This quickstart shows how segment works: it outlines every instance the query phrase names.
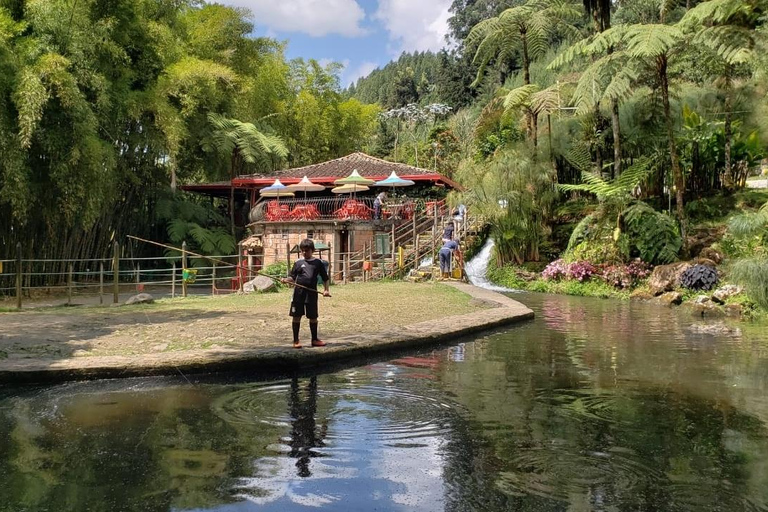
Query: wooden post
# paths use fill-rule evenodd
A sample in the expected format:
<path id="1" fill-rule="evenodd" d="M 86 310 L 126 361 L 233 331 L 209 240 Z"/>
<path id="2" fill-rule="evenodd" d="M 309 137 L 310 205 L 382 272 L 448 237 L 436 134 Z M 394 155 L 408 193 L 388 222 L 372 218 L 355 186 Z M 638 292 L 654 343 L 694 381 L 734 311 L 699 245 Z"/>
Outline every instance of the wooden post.
<path id="1" fill-rule="evenodd" d="M 434 208 L 433 225 L 432 248 L 432 267 L 434 267 L 436 262 L 436 239 L 438 235 L 438 224 L 437 207 L 437 203 Z"/>
<path id="2" fill-rule="evenodd" d="M 67 305 L 70 306 L 72 305 L 73 281 L 73 265 L 71 262 L 68 266 L 67 290 L 67 294 L 68 300 Z"/>
<path id="3" fill-rule="evenodd" d="M 186 253 L 187 245 L 185 240 L 182 244 L 182 295 L 185 299 L 187 296 L 187 281 L 184 277 L 184 273 L 187 268 L 187 251 Z"/>
<path id="4" fill-rule="evenodd" d="M 16 248 L 16 286 L 17 308 L 21 309 L 22 307 L 22 247 L 19 241 Z"/>
<path id="5" fill-rule="evenodd" d="M 141 291 L 140 288 L 140 271 L 141 271 L 140 267 L 140 263 L 137 263 L 136 280 L 136 289 L 137 293 Z"/>
<path id="6" fill-rule="evenodd" d="M 113 303 L 115 304 L 119 303 L 119 243 L 115 240 L 113 247 Z"/>
<path id="7" fill-rule="evenodd" d="M 349 253 L 347 252 L 348 253 L 344 253 L 343 276 L 343 284 L 347 284 L 348 280 L 349 268 Z"/>
<path id="8" fill-rule="evenodd" d="M 290 247 L 290 243 L 286 241 L 286 250 L 287 268 L 287 272 L 291 272 L 291 264 Z"/>
<path id="9" fill-rule="evenodd" d="M 396 266 L 395 261 L 396 255 L 395 257 L 396 249 L 396 239 L 395 241 L 396 233 L 395 226 L 394 222 L 392 223 L 391 234 L 392 241 L 391 246 L 391 257 L 393 273 Z"/>
<path id="10" fill-rule="evenodd" d="M 172 294 L 172 298 L 175 298 L 176 280 L 176 273 L 177 275 L 176 269 L 177 271 L 175 262 L 173 262 L 172 267 L 172 284 L 171 282 L 172 287 L 171 294 Z"/>
<path id="11" fill-rule="evenodd" d="M 216 295 L 216 282 L 215 284 L 216 278 L 216 263 L 217 262 L 213 261 L 212 274 L 212 279 L 211 283 L 212 295 Z"/>
<path id="12" fill-rule="evenodd" d="M 99 267 L 99 301 L 100 305 L 103 305 L 104 281 L 104 265 L 103 261 L 101 261 Z"/>
<path id="13" fill-rule="evenodd" d="M 238 242 L 238 253 L 237 266 L 235 274 L 238 284 L 239 292 L 243 293 L 243 286 L 244 286 L 242 273 L 241 271 L 243 264 L 243 259 L 242 254 L 243 256 L 242 242 Z"/>

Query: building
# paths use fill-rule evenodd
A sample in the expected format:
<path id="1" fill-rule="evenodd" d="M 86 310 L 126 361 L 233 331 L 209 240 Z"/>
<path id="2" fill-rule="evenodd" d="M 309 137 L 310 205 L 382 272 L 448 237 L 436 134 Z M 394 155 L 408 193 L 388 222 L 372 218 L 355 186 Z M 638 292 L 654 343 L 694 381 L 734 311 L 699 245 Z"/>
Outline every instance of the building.
<path id="1" fill-rule="evenodd" d="M 306 237 L 328 245 L 332 271 L 338 280 L 363 271 L 363 260 L 382 265 L 394 265 L 396 246 L 405 244 L 406 237 L 412 244 L 417 233 L 429 231 L 433 236 L 440 217 L 446 213 L 443 199 L 448 190 L 458 188 L 457 184 L 445 176 L 429 170 L 387 161 L 358 152 L 327 162 L 275 172 L 271 175 L 244 175 L 227 182 L 182 186 L 184 190 L 227 198 L 234 187 L 236 205 L 247 205 L 248 221 L 240 214 L 238 224 L 249 227 L 250 235 L 242 244 L 248 248 L 251 262 L 258 267 L 290 260 L 290 250 Z M 362 177 L 377 181 L 385 179 L 394 171 L 400 178 L 413 181 L 415 185 L 396 191 L 379 187 L 349 194 L 338 195 L 330 193 L 335 181 L 348 176 L 356 170 Z M 263 198 L 258 192 L 278 179 L 285 185 L 298 184 L 306 175 L 312 183 L 328 187 L 322 191 L 298 192 L 294 198 Z M 374 207 L 375 195 L 385 190 L 390 196 L 377 217 Z"/>

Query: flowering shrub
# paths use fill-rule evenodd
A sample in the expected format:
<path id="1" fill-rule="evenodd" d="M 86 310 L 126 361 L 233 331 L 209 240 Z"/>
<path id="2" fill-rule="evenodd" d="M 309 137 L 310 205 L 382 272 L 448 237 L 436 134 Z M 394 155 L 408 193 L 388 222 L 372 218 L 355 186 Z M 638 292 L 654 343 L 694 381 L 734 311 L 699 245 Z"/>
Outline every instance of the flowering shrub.
<path id="1" fill-rule="evenodd" d="M 638 284 L 639 281 L 649 276 L 650 272 L 648 265 L 640 260 L 636 260 L 627 265 L 612 265 L 604 267 L 602 272 L 602 276 L 605 282 L 617 288 L 623 289 L 632 287 Z"/>
<path id="2" fill-rule="evenodd" d="M 562 259 L 558 259 L 553 261 L 546 266 L 541 275 L 544 280 L 558 280 L 567 276 L 569 268 L 569 264 Z"/>
<path id="3" fill-rule="evenodd" d="M 565 276 L 570 279 L 574 279 L 580 282 L 583 282 L 599 272 L 599 269 L 588 261 L 578 261 L 569 265 Z"/>

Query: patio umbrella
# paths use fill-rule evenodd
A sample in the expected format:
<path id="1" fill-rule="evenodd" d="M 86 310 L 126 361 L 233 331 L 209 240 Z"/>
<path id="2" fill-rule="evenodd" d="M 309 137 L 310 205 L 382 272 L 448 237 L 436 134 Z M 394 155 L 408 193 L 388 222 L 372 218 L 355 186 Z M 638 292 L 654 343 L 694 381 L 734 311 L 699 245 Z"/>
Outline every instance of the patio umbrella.
<path id="1" fill-rule="evenodd" d="M 279 210 L 279 201 L 280 197 L 293 197 L 295 196 L 294 192 L 290 191 L 287 186 L 281 183 L 279 179 L 276 179 L 274 183 L 268 187 L 262 188 L 259 192 L 261 197 L 272 198 L 277 198 L 277 206 Z"/>
<path id="2" fill-rule="evenodd" d="M 303 190 L 304 194 L 305 204 L 307 198 L 306 193 L 309 191 L 323 191 L 326 187 L 322 185 L 311 182 L 307 176 L 304 176 L 300 182 L 296 184 L 288 185 L 287 189 L 294 192 L 299 192 Z"/>
<path id="3" fill-rule="evenodd" d="M 378 181 L 374 183 L 374 186 L 391 187 L 393 188 L 393 195 L 394 193 L 394 187 L 405 187 L 415 185 L 414 181 L 401 178 L 393 170 L 389 177 L 383 180 Z"/>
<path id="4" fill-rule="evenodd" d="M 339 186 L 332 189 L 331 191 L 336 194 L 344 194 L 349 193 L 356 194 L 357 192 L 361 192 L 368 191 L 369 187 L 365 185 L 353 184 L 344 184 L 346 185 Z"/>
<path id="5" fill-rule="evenodd" d="M 334 181 L 334 185 L 360 185 L 365 186 L 374 184 L 376 180 L 373 180 L 362 177 L 355 168 L 348 177 L 339 179 Z"/>

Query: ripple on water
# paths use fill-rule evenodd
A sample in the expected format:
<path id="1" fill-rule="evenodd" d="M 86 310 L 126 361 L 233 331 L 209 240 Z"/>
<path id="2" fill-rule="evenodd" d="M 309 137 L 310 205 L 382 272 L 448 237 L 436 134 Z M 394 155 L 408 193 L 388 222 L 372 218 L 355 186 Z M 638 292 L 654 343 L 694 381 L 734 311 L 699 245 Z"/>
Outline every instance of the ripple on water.
<path id="1" fill-rule="evenodd" d="M 656 469 L 644 464 L 632 450 L 616 448 L 603 452 L 578 452 L 561 442 L 549 445 L 523 449 L 508 460 L 510 470 L 501 472 L 497 483 L 501 491 L 514 496 L 535 495 L 540 497 L 562 501 L 569 501 L 575 496 L 612 496 L 611 502 L 621 502 L 622 498 L 628 498 L 651 482 L 663 477 Z"/>
<path id="2" fill-rule="evenodd" d="M 318 420 L 329 425 L 323 437 L 329 442 L 353 439 L 382 443 L 397 448 L 420 447 L 424 445 L 417 440 L 422 438 L 442 436 L 450 430 L 449 414 L 461 406 L 409 391 L 387 386 L 363 385 L 355 383 L 323 383 L 317 394 L 317 401 L 328 406 L 318 413 Z M 294 421 L 289 412 L 290 383 L 282 383 L 255 386 L 225 394 L 215 400 L 212 407 L 215 413 L 229 423 L 245 425 L 269 424 L 274 426 L 287 427 Z M 302 387 L 301 393 L 306 394 L 307 390 Z"/>

